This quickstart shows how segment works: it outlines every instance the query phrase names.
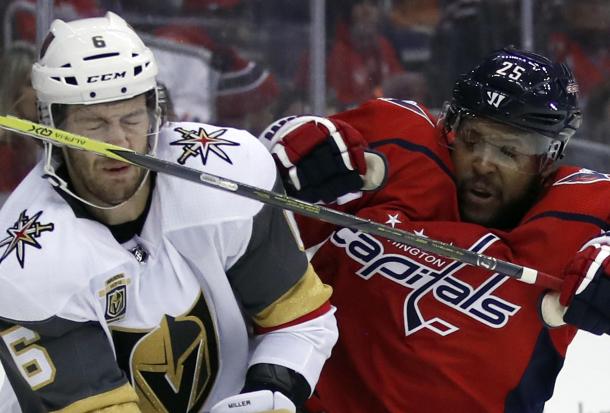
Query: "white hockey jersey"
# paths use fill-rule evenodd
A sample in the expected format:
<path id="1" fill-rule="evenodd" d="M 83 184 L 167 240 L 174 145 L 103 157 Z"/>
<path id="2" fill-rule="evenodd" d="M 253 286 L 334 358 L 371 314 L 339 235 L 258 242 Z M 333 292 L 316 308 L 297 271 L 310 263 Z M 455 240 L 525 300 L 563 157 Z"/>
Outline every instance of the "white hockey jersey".
<path id="1" fill-rule="evenodd" d="M 222 398 L 240 392 L 248 365 L 263 363 L 282 364 L 304 375 L 312 389 L 336 339 L 336 326 L 328 300 L 331 289 L 320 282 L 303 254 L 298 237 L 286 220 L 284 212 L 232 194 L 162 174 L 156 176 L 148 213 L 140 233 L 121 244 L 106 226 L 80 213 L 41 177 L 43 168 L 39 164 L 12 194 L 0 212 L 0 300 L 0 357 L 23 411 L 32 412 L 85 406 L 96 407 L 101 397 L 126 402 L 134 399 L 128 379 L 139 397 L 139 408 L 146 412 L 204 412 Z M 273 161 L 263 146 L 247 132 L 195 123 L 174 123 L 163 128 L 159 138 L 158 157 L 269 190 L 280 190 Z M 253 339 L 251 320 L 266 333 Z M 306 328 L 308 322 L 322 328 Z"/>

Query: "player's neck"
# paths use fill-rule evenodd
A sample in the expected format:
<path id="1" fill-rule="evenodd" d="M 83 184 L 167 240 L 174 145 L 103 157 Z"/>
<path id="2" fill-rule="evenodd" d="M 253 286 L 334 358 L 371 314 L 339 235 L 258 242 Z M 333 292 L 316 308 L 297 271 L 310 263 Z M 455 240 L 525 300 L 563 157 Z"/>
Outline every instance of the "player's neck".
<path id="1" fill-rule="evenodd" d="M 138 190 L 128 201 L 117 207 L 112 209 L 102 209 L 89 206 L 85 207 L 93 217 L 99 221 L 107 225 L 117 225 L 136 220 L 144 211 L 146 208 L 147 202 L 151 189 L 151 182 L 150 175 L 148 175 L 145 181 Z"/>

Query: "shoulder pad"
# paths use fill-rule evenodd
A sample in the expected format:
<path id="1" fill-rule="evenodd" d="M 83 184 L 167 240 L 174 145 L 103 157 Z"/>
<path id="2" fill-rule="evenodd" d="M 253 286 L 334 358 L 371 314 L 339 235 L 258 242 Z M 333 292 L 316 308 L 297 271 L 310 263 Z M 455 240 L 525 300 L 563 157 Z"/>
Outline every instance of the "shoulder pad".
<path id="1" fill-rule="evenodd" d="M 70 297 L 88 285 L 90 278 L 107 270 L 106 266 L 117 266 L 121 257 L 113 257 L 117 249 L 111 247 L 116 243 L 107 229 L 100 224 L 90 220 L 76 218 L 72 210 L 44 179 L 36 176 L 24 181 L 12 195 L 0 212 L 0 245 L 0 289 L 2 296 L 0 303 L 0 317 L 24 321 L 42 320 L 54 315 Z"/>
<path id="2" fill-rule="evenodd" d="M 214 175 L 266 190 L 272 190 L 276 180 L 277 173 L 274 161 L 263 145 L 252 135 L 246 131 L 230 128 L 225 128 L 199 123 L 173 123 L 162 130 L 159 147 L 159 157 L 166 160 Z M 176 225 L 182 226 L 205 220 L 223 219 L 227 217 L 237 218 L 241 216 L 251 217 L 261 209 L 261 203 L 231 193 L 163 174 L 159 174 L 157 181 L 160 196 L 159 201 L 164 211 L 172 211 L 173 218 L 164 213 L 165 218 L 174 221 Z"/>
<path id="3" fill-rule="evenodd" d="M 379 98 L 378 100 L 386 102 L 399 107 L 405 110 L 407 110 L 422 118 L 424 120 L 430 124 L 430 126 L 435 127 L 435 122 L 427 109 L 415 101 L 398 99 L 394 98 Z"/>

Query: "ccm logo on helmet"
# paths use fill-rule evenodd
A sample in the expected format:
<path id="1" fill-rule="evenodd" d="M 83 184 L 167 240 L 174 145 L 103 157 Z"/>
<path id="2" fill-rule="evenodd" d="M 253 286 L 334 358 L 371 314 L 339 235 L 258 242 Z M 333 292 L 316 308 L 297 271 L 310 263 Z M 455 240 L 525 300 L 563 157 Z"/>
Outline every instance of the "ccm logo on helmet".
<path id="1" fill-rule="evenodd" d="M 119 78 L 125 78 L 126 74 L 126 70 L 122 72 L 108 73 L 99 75 L 89 76 L 87 79 L 87 83 L 93 83 L 102 81 L 107 81 Z"/>

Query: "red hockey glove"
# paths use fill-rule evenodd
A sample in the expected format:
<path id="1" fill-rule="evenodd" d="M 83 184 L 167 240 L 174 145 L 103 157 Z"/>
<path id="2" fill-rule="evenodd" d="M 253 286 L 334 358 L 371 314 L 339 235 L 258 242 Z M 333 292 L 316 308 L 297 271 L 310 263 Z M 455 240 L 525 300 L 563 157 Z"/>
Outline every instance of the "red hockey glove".
<path id="1" fill-rule="evenodd" d="M 342 195 L 361 190 L 374 190 L 384 184 L 387 169 L 384 156 L 376 152 L 368 150 L 368 144 L 357 130 L 345 122 L 321 117 L 309 116 L 302 116 L 282 119 L 269 126 L 261 135 L 261 140 L 270 148 L 284 181 L 288 194 L 310 202 L 322 201 L 327 203 L 335 201 Z"/>
<path id="2" fill-rule="evenodd" d="M 599 335 L 610 332 L 610 232 L 593 239 L 583 246 L 567 267 L 560 297 L 560 303 L 568 307 L 564 317 L 564 321 L 594 334 Z"/>

